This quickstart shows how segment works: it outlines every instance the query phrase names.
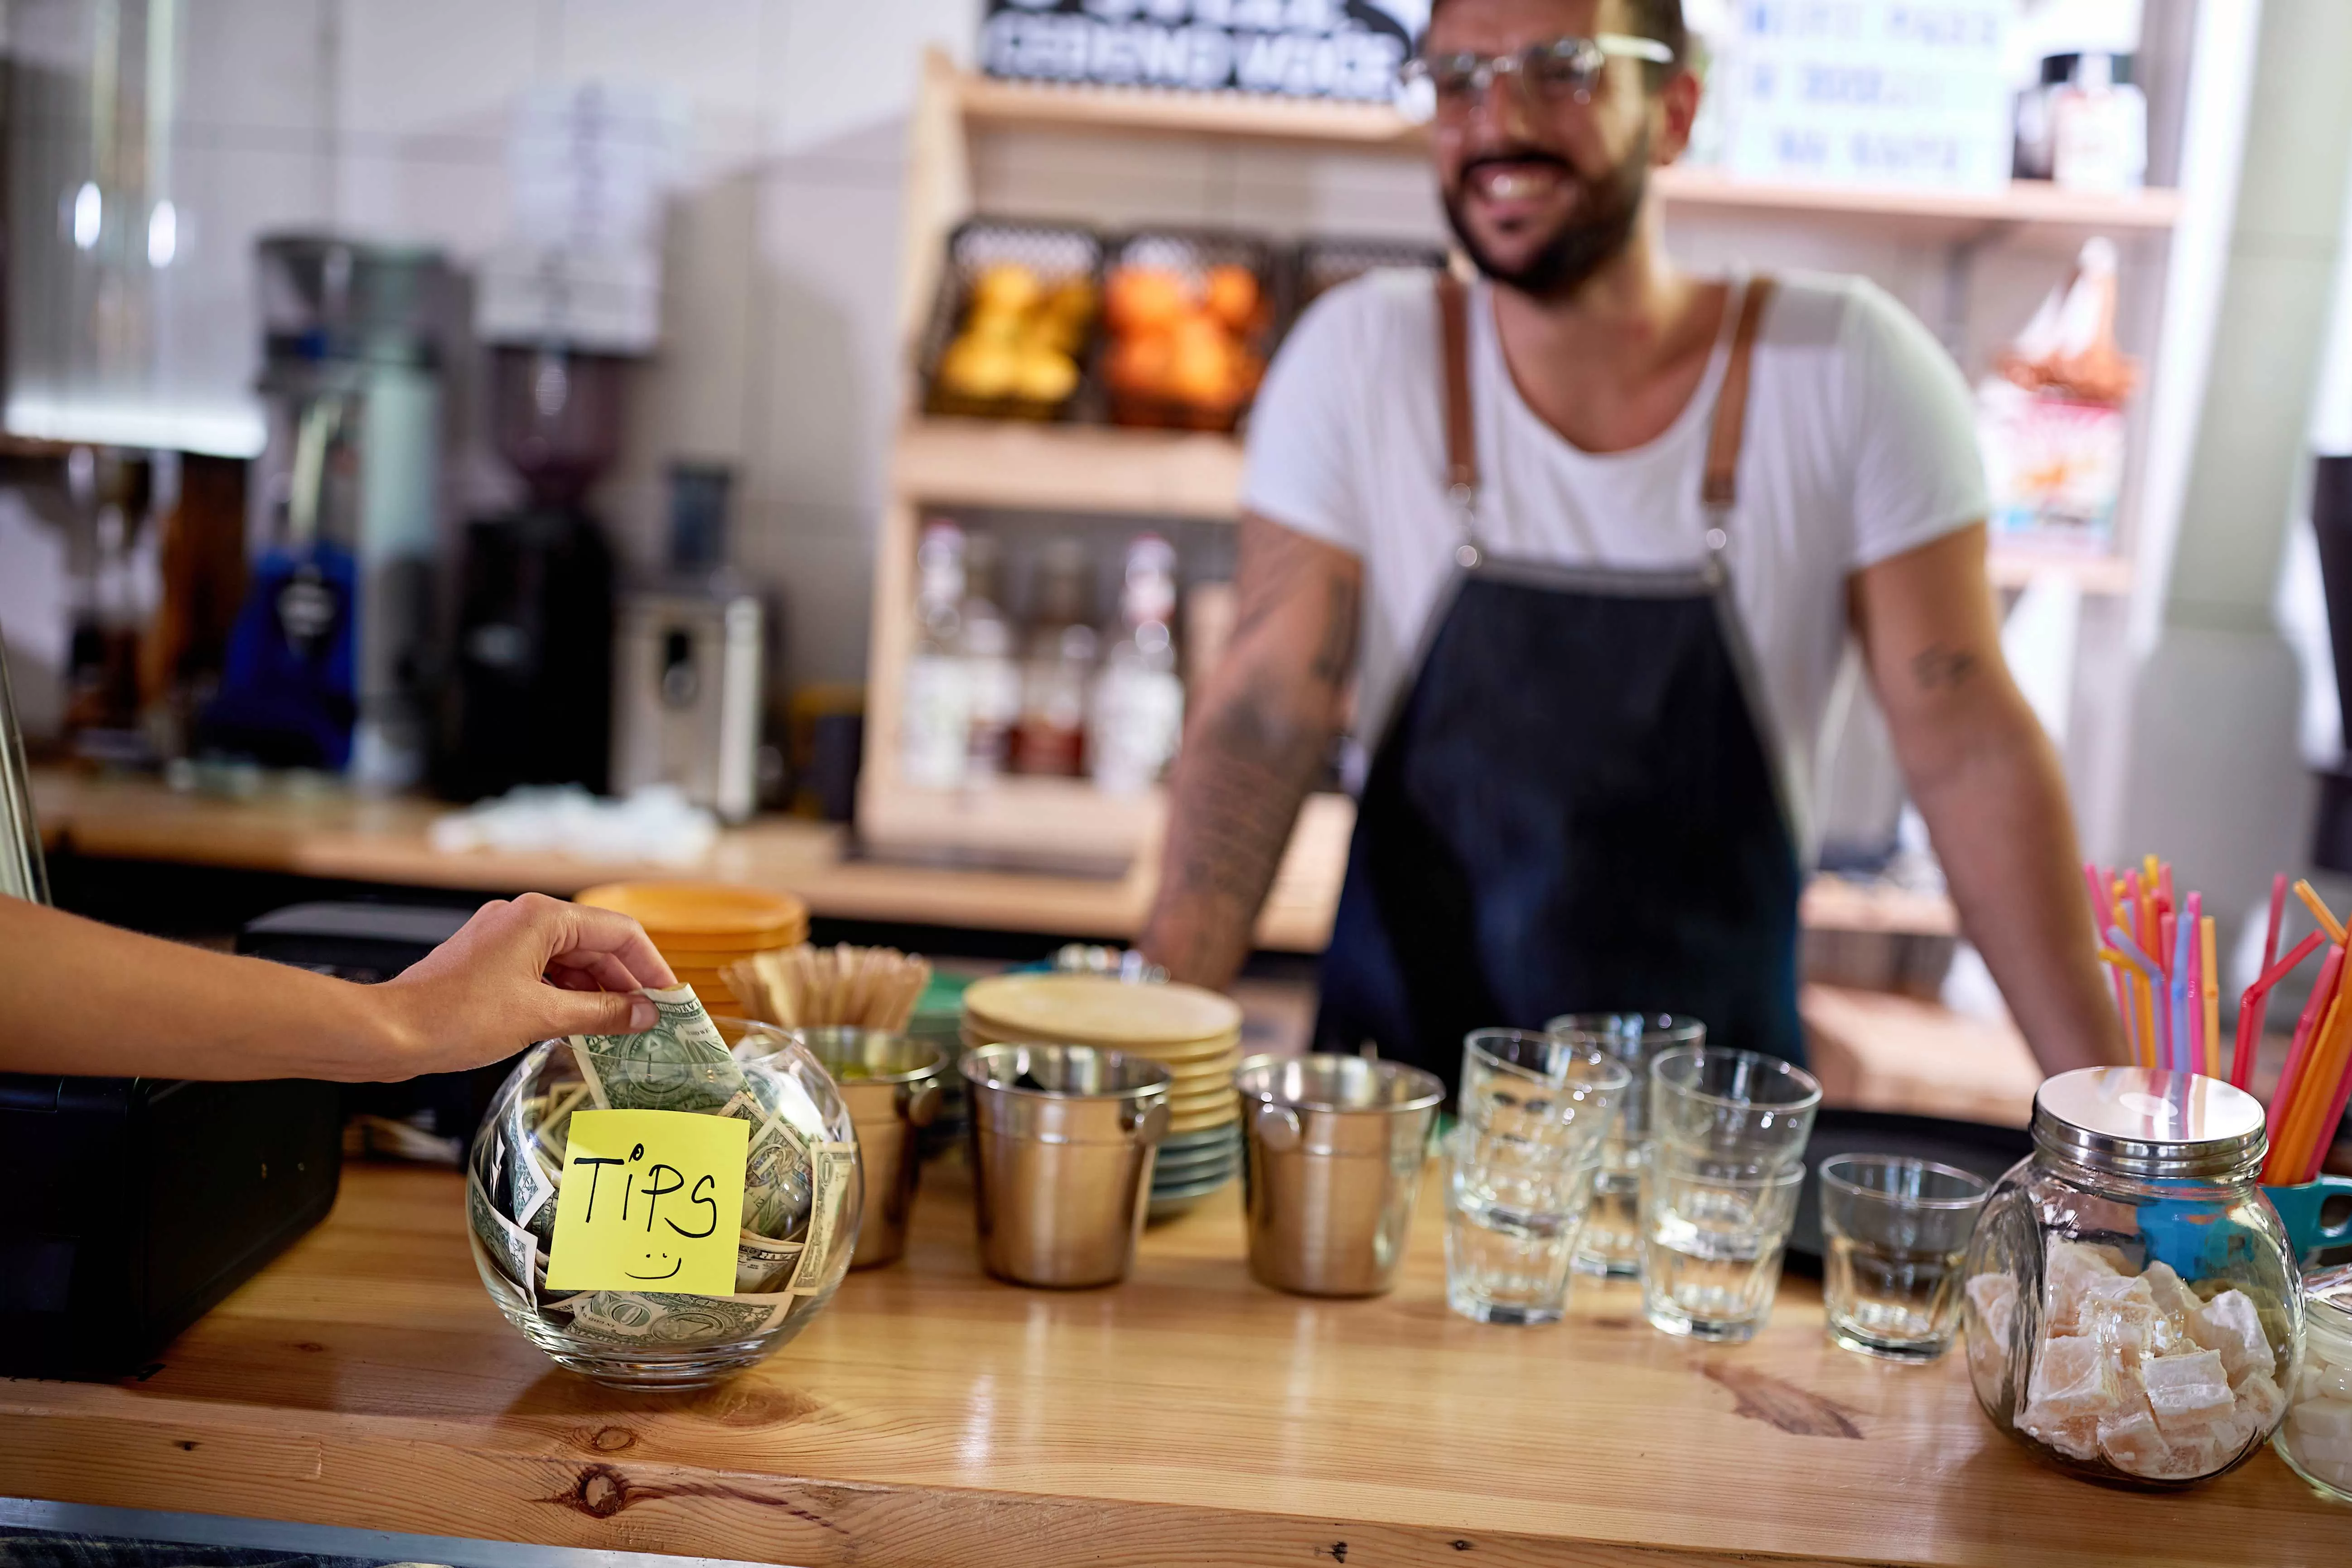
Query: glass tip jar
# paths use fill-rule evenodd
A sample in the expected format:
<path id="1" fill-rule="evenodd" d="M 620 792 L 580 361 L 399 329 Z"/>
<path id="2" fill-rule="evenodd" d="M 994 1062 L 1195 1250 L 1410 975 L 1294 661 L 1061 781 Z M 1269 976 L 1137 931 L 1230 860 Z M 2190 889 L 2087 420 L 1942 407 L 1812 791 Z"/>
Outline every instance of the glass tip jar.
<path id="1" fill-rule="evenodd" d="M 1996 1426 L 2059 1467 L 2090 1479 L 2168 1489 L 2212 1479 L 2243 1461 L 2278 1427 L 2300 1363 L 2304 1338 L 2302 1290 L 2283 1225 L 2256 1182 L 2266 1144 L 2263 1107 L 2251 1096 L 2217 1079 L 2131 1068 L 2096 1068 L 2059 1074 L 2041 1086 L 2032 1118 L 2033 1152 L 1996 1184 L 1972 1237 L 1963 1279 L 1968 1363 L 1977 1398 Z"/>

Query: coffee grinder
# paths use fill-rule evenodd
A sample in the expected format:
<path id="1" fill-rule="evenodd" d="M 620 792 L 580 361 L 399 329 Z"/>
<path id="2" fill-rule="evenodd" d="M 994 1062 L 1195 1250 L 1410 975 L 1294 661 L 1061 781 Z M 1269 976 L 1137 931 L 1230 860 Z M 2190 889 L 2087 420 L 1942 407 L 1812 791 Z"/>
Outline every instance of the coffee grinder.
<path id="1" fill-rule="evenodd" d="M 436 783 L 444 794 L 461 800 L 499 794 L 518 784 L 578 784 L 602 795 L 609 784 L 614 585 L 614 559 L 603 526 L 583 508 L 584 497 L 619 451 L 626 357 L 549 342 L 493 347 L 488 406 L 495 446 L 524 482 L 529 499 L 519 511 L 467 523 L 460 577 L 455 667 Z"/>

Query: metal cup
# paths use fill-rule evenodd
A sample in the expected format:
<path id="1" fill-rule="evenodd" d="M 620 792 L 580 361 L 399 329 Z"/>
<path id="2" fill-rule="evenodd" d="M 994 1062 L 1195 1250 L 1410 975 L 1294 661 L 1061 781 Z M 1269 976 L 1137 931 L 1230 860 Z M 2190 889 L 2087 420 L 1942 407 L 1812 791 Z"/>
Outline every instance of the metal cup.
<path id="1" fill-rule="evenodd" d="M 1234 1082 L 1243 1099 L 1247 1142 L 1246 1190 L 1250 1269 L 1258 1281 L 1285 1291 L 1315 1296 L 1370 1296 L 1389 1290 L 1404 1251 L 1433 1121 L 1445 1090 L 1437 1077 L 1407 1065 L 1339 1055 L 1315 1055 L 1298 1058 L 1253 1057 L 1237 1069 Z"/>
<path id="2" fill-rule="evenodd" d="M 919 1132 L 935 1120 L 940 1108 L 949 1054 L 935 1045 L 899 1033 L 847 1026 L 824 1026 L 799 1029 L 798 1036 L 835 1079 L 851 1116 L 866 1180 L 867 1199 L 851 1267 L 855 1269 L 887 1265 L 904 1253 L 908 1223 L 919 1180 Z"/>
<path id="3" fill-rule="evenodd" d="M 1148 1058 L 1081 1046 L 1005 1044 L 966 1049 L 959 1065 L 971 1099 L 971 1152 L 982 1260 L 989 1274 L 1020 1284 L 1073 1289 L 1113 1283 L 1126 1276 L 1146 1214 L 1156 1148 L 1167 1131 L 1171 1073 Z"/>

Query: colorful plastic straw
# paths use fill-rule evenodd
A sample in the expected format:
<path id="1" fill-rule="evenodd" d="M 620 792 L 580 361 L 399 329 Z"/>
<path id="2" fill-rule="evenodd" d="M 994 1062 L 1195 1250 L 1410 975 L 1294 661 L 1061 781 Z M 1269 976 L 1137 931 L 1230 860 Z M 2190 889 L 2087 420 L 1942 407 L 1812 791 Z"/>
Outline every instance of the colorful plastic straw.
<path id="1" fill-rule="evenodd" d="M 2273 987 L 2325 942 L 2324 932 L 2313 931 L 2284 956 L 2270 965 L 2242 995 L 2235 1049 L 2230 1080 L 2235 1087 L 2248 1090 L 2259 1045 L 2264 1032 L 2268 1002 Z M 2284 878 L 2279 879 L 2279 889 L 2284 890 Z"/>
<path id="2" fill-rule="evenodd" d="M 2311 996 L 2298 1021 L 2285 1068 L 2267 1109 L 2267 1130 L 2274 1154 L 2286 1121 L 2286 1112 L 2301 1079 L 2305 1060 L 2324 1014 L 2332 1016 L 2336 991 L 2343 968 L 2346 950 L 2340 945 L 2332 945 Z"/>
<path id="3" fill-rule="evenodd" d="M 2171 955 L 2168 981 L 2171 1017 L 2166 1041 L 2171 1054 L 2165 1064 L 2168 1070 L 2178 1072 L 2192 1071 L 2196 1016 L 2201 1014 L 2201 1005 L 2191 991 L 2195 946 L 2193 921 L 2168 914 L 2164 921 L 2166 945 Z"/>
<path id="4" fill-rule="evenodd" d="M 2160 970 L 2136 941 L 2119 925 L 2110 926 L 2107 939 L 2132 966 L 2147 994 L 2143 998 L 2142 1024 L 2152 1051 L 2159 1052 L 2169 1029 L 2168 1009 L 2163 1009 L 2165 994 Z M 2152 996 L 2158 1010 L 2151 1014 L 2146 997 Z M 2162 1067 L 2160 1054 L 2144 1065 Z"/>
<path id="5" fill-rule="evenodd" d="M 2217 958 L 2217 929 L 2213 917 L 2200 918 L 2199 977 L 2201 989 L 2200 1028 L 2200 1072 L 2218 1079 L 2221 1074 L 2219 1010 L 2220 988 Z"/>
<path id="6" fill-rule="evenodd" d="M 2309 1050 L 2296 1091 L 2290 1096 L 2283 1086 L 2281 1096 L 2287 1108 L 2272 1159 L 2267 1163 L 2269 1182 L 2292 1185 L 2307 1179 L 2303 1173 L 2313 1153 L 2325 1144 L 2332 1126 L 2321 1126 L 2321 1116 L 2342 1074 L 2347 1055 L 2352 1055 L 2352 1018 L 2346 1016 L 2344 987 L 2339 984 L 2338 993 Z"/>
<path id="7" fill-rule="evenodd" d="M 2269 987 L 2259 981 L 2246 994 L 2256 997 L 2256 1011 L 2252 1029 L 2247 1028 L 2244 1001 L 2242 997 L 2237 1046 L 2231 1067 L 2231 1083 L 2242 1090 L 2250 1089 L 2251 1078 L 2265 1022 Z M 2288 879 L 2284 872 L 2273 875 L 2264 944 L 2260 973 L 2267 976 L 2276 964 Z"/>
<path id="8" fill-rule="evenodd" d="M 2298 1183 L 2307 1183 L 2316 1179 L 2323 1166 L 2336 1130 L 2341 1123 L 2348 1105 L 2352 1105 L 2352 1061 L 2348 1059 L 2317 1127 L 2316 1137 L 2310 1154 L 2297 1178 Z"/>
<path id="9" fill-rule="evenodd" d="M 2347 941 L 2347 929 L 2319 897 L 2308 880 L 2297 880 L 2292 889 L 2326 931 L 2331 941 L 2339 946 L 2346 945 Z"/>

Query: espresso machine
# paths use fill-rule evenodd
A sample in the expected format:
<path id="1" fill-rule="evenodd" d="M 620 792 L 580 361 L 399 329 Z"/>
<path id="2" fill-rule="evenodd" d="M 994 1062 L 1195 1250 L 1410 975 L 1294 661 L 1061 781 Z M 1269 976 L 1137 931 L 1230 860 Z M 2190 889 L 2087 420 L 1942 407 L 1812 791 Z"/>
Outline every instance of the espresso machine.
<path id="1" fill-rule="evenodd" d="M 280 766 L 346 772 L 362 785 L 403 788 L 422 777 L 427 752 L 433 582 L 439 521 L 444 361 L 454 313 L 456 281 L 436 252 L 316 236 L 266 237 L 257 246 L 266 342 L 260 380 L 268 435 L 248 486 L 252 583 L 232 634 L 219 693 L 196 723 L 195 750 Z"/>
<path id="2" fill-rule="evenodd" d="M 489 413 L 496 448 L 525 483 L 528 502 L 514 513 L 468 522 L 459 581 L 456 656 L 435 779 L 441 793 L 463 800 L 498 794 L 519 784 L 578 784 L 599 795 L 607 789 L 611 739 L 614 566 L 604 530 L 583 500 L 619 450 L 627 356 L 585 351 L 551 342 L 499 344 L 491 351 Z"/>

